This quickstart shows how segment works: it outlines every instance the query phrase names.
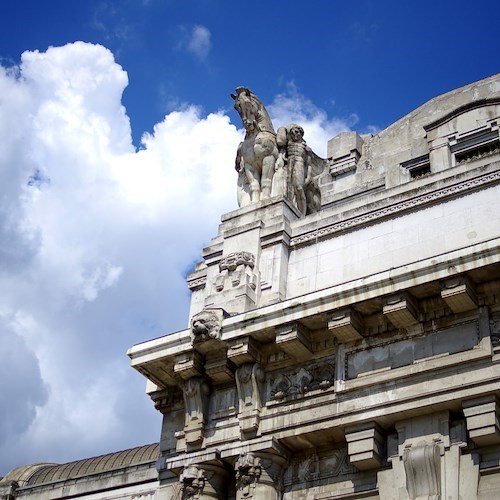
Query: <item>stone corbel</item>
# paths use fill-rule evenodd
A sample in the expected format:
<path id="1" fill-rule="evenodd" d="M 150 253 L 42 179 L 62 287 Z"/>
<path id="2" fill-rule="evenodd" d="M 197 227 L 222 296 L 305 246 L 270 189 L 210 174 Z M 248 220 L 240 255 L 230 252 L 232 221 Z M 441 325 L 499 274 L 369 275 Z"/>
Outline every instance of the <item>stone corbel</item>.
<path id="1" fill-rule="evenodd" d="M 466 423 L 470 438 L 479 446 L 486 446 L 500 443 L 500 403 L 499 398 L 494 394 L 490 394 L 479 398 L 463 401 L 463 411 L 466 419 Z"/>
<path id="2" fill-rule="evenodd" d="M 465 276 L 457 276 L 457 277 L 449 279 L 441 283 L 441 296 L 451 310 L 455 313 L 460 313 L 475 309 L 478 307 L 477 295 L 473 283 Z"/>
<path id="3" fill-rule="evenodd" d="M 353 309 L 352 308 L 348 308 L 337 311 L 333 313 L 328 321 L 328 328 L 333 334 L 339 342 L 344 343 L 355 341 L 363 338 L 364 330 L 364 326 L 362 316 Z"/>
<path id="4" fill-rule="evenodd" d="M 178 375 L 182 380 L 186 381 L 193 377 L 202 376 L 204 373 L 204 357 L 199 352 L 192 350 L 175 356 L 174 367 L 174 374 Z"/>
<path id="5" fill-rule="evenodd" d="M 209 400 L 210 388 L 204 377 L 193 377 L 185 382 L 183 389 L 185 408 L 185 419 L 184 434 L 186 445 L 193 447 L 198 447 L 202 444 L 204 437 L 204 428 L 206 420 Z"/>
<path id="6" fill-rule="evenodd" d="M 260 413 L 262 405 L 262 385 L 265 379 L 264 372 L 257 363 L 248 363 L 243 365 L 236 370 L 236 382 L 239 400 L 239 409 L 238 416 L 240 427 L 241 434 L 255 433 L 258 429 L 260 418 Z"/>
<path id="7" fill-rule="evenodd" d="M 260 350 L 260 344 L 251 337 L 246 336 L 236 339 L 230 342 L 228 346 L 227 356 L 236 366 L 240 366 L 246 363 L 262 362 L 261 361 L 262 356 Z"/>
<path id="8" fill-rule="evenodd" d="M 233 362 L 227 358 L 226 351 L 218 352 L 214 352 L 207 354 L 205 365 L 205 371 L 207 376 L 216 384 L 222 384 L 234 381 L 234 373 L 236 368 Z"/>
<path id="9" fill-rule="evenodd" d="M 276 328 L 276 344 L 290 357 L 300 362 L 311 358 L 312 352 L 309 330 L 301 324 L 297 322 L 284 325 Z"/>
<path id="10" fill-rule="evenodd" d="M 440 446 L 436 443 L 429 443 L 424 441 L 405 448 L 403 452 L 403 460 L 406 477 L 406 486 L 410 500 L 420 499 L 437 500 L 441 499 Z"/>
<path id="11" fill-rule="evenodd" d="M 383 315 L 397 328 L 408 328 L 418 323 L 418 306 L 416 301 L 409 293 L 402 293 L 393 295 L 385 298 L 383 302 Z"/>
<path id="12" fill-rule="evenodd" d="M 348 446 L 349 461 L 359 470 L 363 470 L 376 469 L 382 466 L 385 460 L 386 450 L 386 441 L 385 434 L 382 428 L 373 421 L 368 423 L 348 428 L 346 427 L 345 436 Z"/>

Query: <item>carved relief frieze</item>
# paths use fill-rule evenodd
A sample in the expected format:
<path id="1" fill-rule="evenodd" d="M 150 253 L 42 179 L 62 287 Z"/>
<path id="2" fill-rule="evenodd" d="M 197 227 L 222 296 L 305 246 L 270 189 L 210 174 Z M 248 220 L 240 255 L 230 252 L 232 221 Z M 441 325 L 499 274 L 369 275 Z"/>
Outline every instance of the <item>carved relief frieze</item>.
<path id="1" fill-rule="evenodd" d="M 239 411 L 238 416 L 240 423 L 240 429 L 243 433 L 247 432 L 256 431 L 259 425 L 260 413 L 262 405 L 262 385 L 265 379 L 265 374 L 258 363 L 247 363 L 236 369 L 236 383 L 238 392 L 239 404 Z"/>
<path id="2" fill-rule="evenodd" d="M 221 258 L 219 265 L 219 273 L 215 278 L 214 285 L 216 292 L 220 292 L 228 287 L 233 288 L 243 285 L 247 285 L 254 291 L 257 285 L 257 277 L 254 272 L 255 262 L 255 256 L 251 252 L 242 251 L 229 254 Z"/>
<path id="3" fill-rule="evenodd" d="M 307 484 L 311 486 L 323 480 L 350 474 L 354 474 L 356 470 L 349 462 L 346 448 L 340 448 L 320 453 L 315 452 L 304 456 L 298 456 L 292 459 L 284 475 L 284 486 L 287 487 L 298 484 Z"/>
<path id="4" fill-rule="evenodd" d="M 202 277 L 190 280 L 188 279 L 188 288 L 192 291 L 206 287 L 205 286 L 207 281 L 207 277 L 206 276 L 202 276 Z"/>
<path id="5" fill-rule="evenodd" d="M 287 399 L 297 399 L 312 391 L 320 389 L 327 389 L 332 387 L 334 379 L 334 367 L 333 363 L 323 363 L 315 365 L 309 365 L 289 373 L 279 373 L 271 377 L 269 381 L 269 391 L 270 399 L 278 401 L 283 401 Z"/>

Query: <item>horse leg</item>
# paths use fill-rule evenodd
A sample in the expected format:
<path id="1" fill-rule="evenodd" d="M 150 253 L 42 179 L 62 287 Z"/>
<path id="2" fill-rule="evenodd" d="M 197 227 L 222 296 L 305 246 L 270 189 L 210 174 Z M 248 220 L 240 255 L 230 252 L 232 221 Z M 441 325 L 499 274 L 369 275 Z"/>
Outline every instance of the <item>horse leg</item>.
<path id="1" fill-rule="evenodd" d="M 255 203 L 261 200 L 261 194 L 260 177 L 259 173 L 248 164 L 245 165 L 245 170 L 247 177 L 250 190 L 251 202 Z"/>
<path id="2" fill-rule="evenodd" d="M 262 163 L 262 172 L 261 183 L 262 193 L 261 198 L 266 199 L 271 197 L 272 178 L 274 174 L 274 170 L 276 159 L 274 155 L 269 155 L 264 157 Z"/>

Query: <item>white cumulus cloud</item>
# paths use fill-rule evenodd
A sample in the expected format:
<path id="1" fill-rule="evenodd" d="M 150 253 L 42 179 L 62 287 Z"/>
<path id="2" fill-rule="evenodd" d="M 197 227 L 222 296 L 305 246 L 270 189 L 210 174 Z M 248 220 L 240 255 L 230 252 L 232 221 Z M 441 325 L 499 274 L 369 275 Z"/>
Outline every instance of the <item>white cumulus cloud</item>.
<path id="1" fill-rule="evenodd" d="M 190 52 L 203 61 L 207 57 L 209 52 L 211 48 L 211 33 L 207 27 L 199 25 L 195 25 L 192 29 L 189 40 L 187 44 L 187 47 Z"/>
<path id="2" fill-rule="evenodd" d="M 0 180 L 3 184 L 0 199 L 0 351 L 3 361 L 0 371 L 0 395 L 4 402 L 0 427 L 0 476 L 16 465 L 44 461 L 62 462 L 159 440 L 160 417 L 144 394 L 144 379 L 130 368 L 125 351 L 134 344 L 187 327 L 189 296 L 183 275 L 200 258 L 201 250 L 216 233 L 221 214 L 236 208 L 236 175 L 233 168 L 236 149 L 243 133 L 222 113 L 203 115 L 195 104 L 169 114 L 142 138 L 142 148 L 136 151 L 132 144 L 129 119 L 120 99 L 128 81 L 126 72 L 116 63 L 112 53 L 102 46 L 78 42 L 40 52 L 25 52 L 17 68 L 0 68 Z M 307 141 L 316 149 L 315 136 L 323 143 L 342 128 L 299 94 L 280 95 L 270 106 L 278 126 L 297 120 L 305 127 Z M 201 55 L 209 49 L 210 33 L 200 26 L 192 45 Z"/>

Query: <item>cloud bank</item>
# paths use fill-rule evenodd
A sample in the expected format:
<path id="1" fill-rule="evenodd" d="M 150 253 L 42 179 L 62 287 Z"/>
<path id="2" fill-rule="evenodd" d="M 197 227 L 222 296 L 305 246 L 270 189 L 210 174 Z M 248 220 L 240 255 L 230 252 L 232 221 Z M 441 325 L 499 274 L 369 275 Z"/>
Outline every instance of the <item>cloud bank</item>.
<path id="1" fill-rule="evenodd" d="M 3 141 L 0 151 L 0 178 L 3 187 L 0 199 L 0 305 L 0 394 L 4 402 L 0 430 L 0 477 L 17 465 L 43 461 L 62 462 L 159 440 L 160 419 L 144 392 L 144 379 L 130 368 L 125 352 L 133 344 L 187 327 L 189 294 L 183 278 L 215 232 L 221 214 L 236 208 L 234 155 L 242 134 L 222 112 L 205 115 L 194 105 L 170 113 L 143 138 L 140 150 L 133 148 L 129 119 L 120 99 L 128 82 L 127 74 L 115 61 L 112 52 L 101 46 L 78 42 L 61 47 L 50 48 L 45 52 L 25 52 L 17 68 L 0 67 L 0 131 Z M 308 143 L 321 155 L 328 139 L 348 126 L 344 122 L 332 120 L 296 91 L 278 96 L 269 107 L 277 127 L 296 120 L 304 126 Z M 199 47 L 207 46 L 202 33 Z"/>

